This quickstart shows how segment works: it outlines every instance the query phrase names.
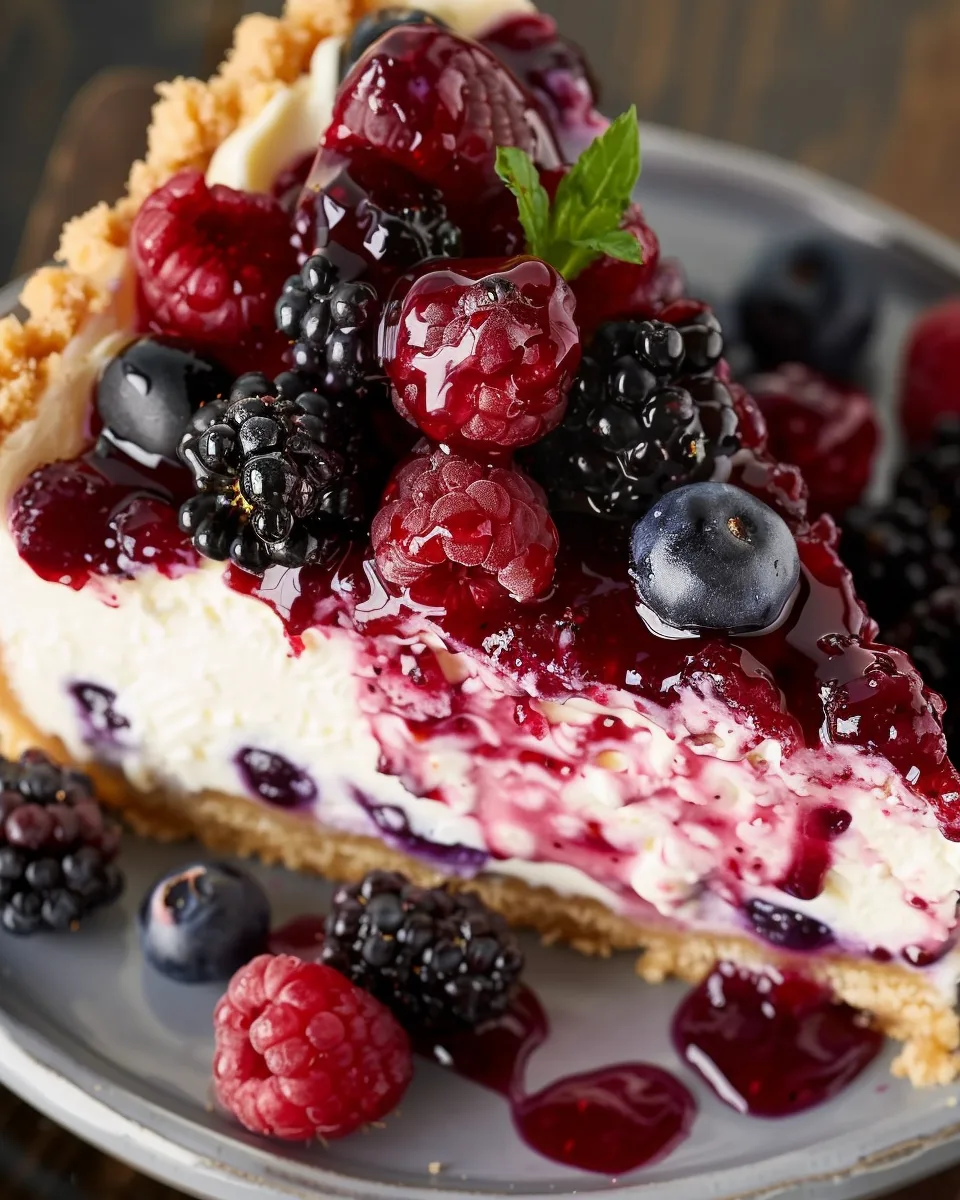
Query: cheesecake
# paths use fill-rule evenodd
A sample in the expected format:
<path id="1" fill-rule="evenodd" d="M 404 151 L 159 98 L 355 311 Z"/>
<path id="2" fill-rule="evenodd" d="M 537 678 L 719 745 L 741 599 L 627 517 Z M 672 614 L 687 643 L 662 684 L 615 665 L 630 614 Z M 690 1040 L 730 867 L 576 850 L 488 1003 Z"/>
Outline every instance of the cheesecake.
<path id="1" fill-rule="evenodd" d="M 893 1069 L 919 1086 L 958 1075 L 960 780 L 947 755 L 940 701 L 902 651 L 882 644 L 842 562 L 834 520 L 809 514 L 803 476 L 771 455 L 760 409 L 728 373 L 717 318 L 692 298 L 621 182 L 611 228 L 581 236 L 539 218 L 573 204 L 601 141 L 630 175 L 623 121 L 607 128 L 582 58 L 526 0 L 423 0 L 415 9 L 340 0 L 289 0 L 282 18 L 246 17 L 223 68 L 207 83 L 183 78 L 160 88 L 145 159 L 132 167 L 127 195 L 66 225 L 58 265 L 36 272 L 22 292 L 28 318 L 0 322 L 0 672 L 0 728 L 5 755 L 36 746 L 87 772 L 135 831 L 160 840 L 196 836 L 212 848 L 352 881 L 379 867 L 477 892 L 511 921 L 592 954 L 634 949 L 642 978 L 701 980 L 718 961 L 796 966 L 904 1044 Z"/>

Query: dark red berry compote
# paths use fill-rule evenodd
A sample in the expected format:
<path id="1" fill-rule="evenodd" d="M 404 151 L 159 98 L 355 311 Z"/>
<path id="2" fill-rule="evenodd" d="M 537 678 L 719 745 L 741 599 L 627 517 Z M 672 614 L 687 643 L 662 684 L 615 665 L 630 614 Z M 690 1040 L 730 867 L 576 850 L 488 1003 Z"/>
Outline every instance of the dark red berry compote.
<path id="1" fill-rule="evenodd" d="M 960 868 L 960 781 L 946 754 L 942 705 L 902 651 L 882 644 L 845 568 L 831 511 L 855 498 L 875 427 L 855 394 L 792 375 L 757 401 L 730 376 L 720 324 L 708 305 L 690 297 L 631 195 L 637 170 L 635 113 L 600 131 L 600 150 L 563 162 L 570 125 L 593 122 L 590 76 L 546 19 L 530 17 L 474 41 L 437 22 L 398 24 L 349 62 L 318 148 L 278 179 L 275 196 L 247 194 L 181 171 L 148 198 L 133 225 L 129 256 L 141 307 L 87 373 L 69 413 L 96 408 L 86 443 L 52 434 L 60 415 L 52 393 L 1 468 L 10 537 L 0 559 L 9 610 L 3 622 L 4 667 L 30 715 L 80 759 L 96 752 L 122 763 L 134 787 L 246 795 L 281 823 L 298 818 L 338 832 L 372 836 L 453 876 L 491 870 L 564 895 L 585 895 L 635 922 L 639 944 L 655 929 L 708 931 L 798 962 L 821 953 L 891 967 L 944 1016 L 943 1053 L 954 1034 L 956 897 Z M 525 1120 L 532 1139 L 569 1115 L 570 1095 L 561 1089 Z M 643 1090 L 612 1076 L 600 1088 L 622 1117 L 643 1108 Z M 809 495 L 801 465 L 822 466 Z"/>

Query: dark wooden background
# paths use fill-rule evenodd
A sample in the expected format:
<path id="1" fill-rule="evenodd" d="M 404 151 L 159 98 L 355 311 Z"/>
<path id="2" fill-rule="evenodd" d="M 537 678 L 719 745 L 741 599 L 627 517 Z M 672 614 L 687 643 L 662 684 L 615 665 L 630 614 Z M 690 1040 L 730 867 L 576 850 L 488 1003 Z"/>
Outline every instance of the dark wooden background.
<path id="1" fill-rule="evenodd" d="M 605 85 L 605 108 L 616 112 L 636 100 L 643 118 L 771 151 L 861 187 L 960 239 L 960 0 L 542 0 L 568 33 L 585 45 Z M 233 24 L 248 9 L 279 10 L 278 0 L 0 0 L 0 280 L 28 269 L 51 255 L 62 220 L 100 199 L 113 199 L 122 185 L 128 161 L 140 153 L 154 81 L 179 73 L 208 73 L 220 58 Z M 175 1193 L 82 1145 L 0 1090 L 0 1197 L 4 1200 L 174 1200 Z M 959 1170 L 911 1189 L 895 1200 L 960 1200 Z"/>

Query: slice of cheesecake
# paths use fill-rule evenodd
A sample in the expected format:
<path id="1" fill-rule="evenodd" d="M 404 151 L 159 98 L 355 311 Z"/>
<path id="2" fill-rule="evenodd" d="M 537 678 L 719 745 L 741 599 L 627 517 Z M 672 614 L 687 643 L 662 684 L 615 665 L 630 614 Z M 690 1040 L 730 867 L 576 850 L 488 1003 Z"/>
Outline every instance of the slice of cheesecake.
<path id="1" fill-rule="evenodd" d="M 216 187 L 297 194 L 306 170 L 286 171 L 344 119 L 336 93 L 340 58 L 364 7 L 344 0 L 291 0 L 283 19 L 247 18 L 224 69 L 207 84 L 182 79 L 164 89 L 153 119 L 148 158 L 133 169 L 127 198 L 79 218 L 64 231 L 63 266 L 38 272 L 23 292 L 30 319 L 0 324 L 0 590 L 0 726 L 5 754 L 38 745 L 88 770 L 137 831 L 163 838 L 197 835 L 212 847 L 352 880 L 378 865 L 470 886 L 514 921 L 593 953 L 638 948 L 643 977 L 701 979 L 719 957 L 746 964 L 794 961 L 905 1044 L 895 1069 L 919 1084 L 948 1081 L 958 1073 L 956 893 L 960 882 L 960 780 L 947 759 L 939 704 L 901 651 L 880 646 L 837 553 L 833 522 L 806 520 L 803 480 L 768 456 L 761 417 L 704 343 L 716 329 L 696 303 L 679 302 L 648 230 L 636 305 L 681 337 L 680 362 L 707 357 L 675 382 L 697 401 L 693 481 L 735 484 L 788 529 L 796 568 L 775 619 L 737 633 L 667 629 L 649 613 L 628 552 L 622 519 L 649 481 L 645 473 L 602 487 L 591 474 L 578 506 L 556 472 L 577 458 L 581 393 L 574 392 L 565 422 L 524 461 L 550 492 L 552 519 L 540 489 L 510 464 L 424 448 L 395 474 L 369 540 L 362 521 L 338 550 L 299 567 L 266 555 L 225 565 L 201 557 L 176 516 L 195 486 L 169 443 L 170 394 L 208 415 L 230 389 L 208 357 L 241 371 L 284 367 L 272 329 L 219 329 L 185 347 L 176 304 L 196 263 L 149 274 L 181 214 L 239 222 L 230 250 L 257 257 L 259 274 L 235 307 L 241 321 L 288 274 L 276 202 L 240 200 Z M 472 220 L 462 185 L 426 198 L 422 147 L 406 147 L 389 172 L 418 156 L 414 232 L 431 255 L 453 221 L 467 240 L 491 233 Z M 531 19 L 526 0 L 467 4 L 420 4 L 469 37 L 510 16 Z M 354 210 L 322 155 L 317 185 L 328 224 Z M 132 389 L 159 412 L 147 438 L 122 428 Z M 129 345 L 144 330 L 181 336 L 155 359 Z M 325 459 L 324 485 L 354 495 L 337 447 Z M 597 121 L 576 87 L 578 117 L 566 131 L 573 142 Z M 536 99 L 530 130 L 552 122 L 549 89 Z M 479 271 L 455 284 L 469 297 L 491 278 Z M 464 522 L 491 542 L 465 552 Z M 260 395 L 266 386 L 246 379 L 233 399 Z M 586 346 L 592 370 L 606 370 L 600 350 Z M 538 131 L 529 149 L 552 167 Z M 491 47 L 518 44 L 501 27 Z M 545 407 L 544 432 L 562 413 Z M 667 465 L 681 471 L 684 448 Z"/>

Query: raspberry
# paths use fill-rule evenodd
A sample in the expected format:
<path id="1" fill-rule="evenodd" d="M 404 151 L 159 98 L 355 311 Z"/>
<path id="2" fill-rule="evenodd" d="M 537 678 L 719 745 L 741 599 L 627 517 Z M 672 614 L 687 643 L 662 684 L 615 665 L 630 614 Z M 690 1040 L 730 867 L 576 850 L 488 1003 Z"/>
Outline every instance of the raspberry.
<path id="1" fill-rule="evenodd" d="M 537 441 L 561 422 L 566 405 L 566 396 L 580 360 L 580 338 L 573 316 L 575 297 L 555 269 L 536 259 L 522 259 L 490 274 L 488 264 L 461 263 L 420 276 L 387 320 L 385 367 L 393 384 L 395 405 L 401 414 L 433 440 L 458 449 L 485 450 L 511 449 Z"/>
<path id="2" fill-rule="evenodd" d="M 587 268 L 572 284 L 577 300 L 577 317 L 585 343 L 600 325 L 615 319 L 650 317 L 657 314 L 665 299 L 673 299 L 675 289 L 669 286 L 665 296 L 661 295 L 663 281 L 659 275 L 660 251 L 658 238 L 646 222 L 639 206 L 634 203 L 628 210 L 622 223 L 623 228 L 634 234 L 641 248 L 643 259 L 642 264 L 632 264 L 604 256 Z"/>
<path id="3" fill-rule="evenodd" d="M 146 199 L 133 224 L 130 245 L 148 325 L 158 332 L 185 337 L 196 349 L 213 349 L 221 360 L 237 371 L 245 369 L 251 356 L 263 358 L 264 344 L 272 351 L 284 345 L 273 329 L 273 308 L 286 279 L 296 267 L 288 219 L 278 202 L 267 196 L 243 193 L 221 185 L 208 187 L 199 171 L 184 170 Z"/>
<path id="4" fill-rule="evenodd" d="M 218 1100 L 250 1131 L 291 1141 L 343 1137 L 384 1116 L 398 1104 L 412 1077 L 412 1058 L 407 1036 L 387 1009 L 332 968 L 291 955 L 262 955 L 236 972 L 213 1015 L 216 1044 L 213 1071 Z"/>
<path id="5" fill-rule="evenodd" d="M 340 89 L 325 142 L 326 148 L 345 153 L 348 158 L 358 151 L 371 150 L 441 190 L 448 205 L 482 206 L 485 197 L 503 190 L 494 168 L 497 146 L 515 146 L 527 151 L 541 166 L 552 167 L 561 161 L 554 139 L 533 102 L 507 68 L 487 48 L 432 25 L 395 27 L 357 64 Z"/>
<path id="6" fill-rule="evenodd" d="M 506 592 L 518 601 L 529 601 L 547 591 L 553 578 L 558 536 L 539 487 L 513 466 L 488 465 L 439 450 L 417 454 L 400 467 L 386 490 L 382 507 L 371 527 L 371 540 L 380 574 L 394 588 L 408 589 L 412 600 L 425 603 L 454 603 L 465 585 L 479 607 L 505 598 Z"/>
<path id="7" fill-rule="evenodd" d="M 924 314 L 914 325 L 906 352 L 901 397 L 901 419 L 908 438 L 914 445 L 930 440 L 937 422 L 946 417 L 960 417 L 960 299 L 954 298 L 943 303 Z"/>
<path id="8" fill-rule="evenodd" d="M 879 442 L 879 429 L 870 397 L 855 388 L 834 383 L 810 368 L 795 362 L 749 380 L 746 385 L 764 415 L 767 424 L 770 452 L 779 460 L 799 466 L 809 487 L 809 503 L 812 517 L 826 511 L 839 517 L 860 499 L 871 477 L 874 456 Z"/>

